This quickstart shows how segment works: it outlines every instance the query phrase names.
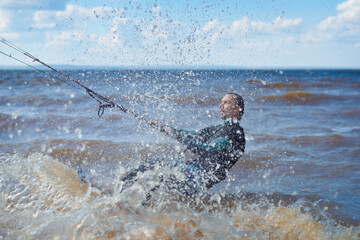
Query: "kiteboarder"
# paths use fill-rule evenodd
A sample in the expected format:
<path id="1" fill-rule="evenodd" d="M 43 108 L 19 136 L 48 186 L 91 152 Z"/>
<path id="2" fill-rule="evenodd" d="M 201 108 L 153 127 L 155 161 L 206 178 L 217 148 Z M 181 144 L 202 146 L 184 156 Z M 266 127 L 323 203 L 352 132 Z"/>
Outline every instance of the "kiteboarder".
<path id="1" fill-rule="evenodd" d="M 161 124 L 157 121 L 152 121 L 153 127 L 157 128 L 162 132 L 173 138 L 186 147 L 186 150 L 191 152 L 193 157 L 187 160 L 180 169 L 184 173 L 185 178 L 179 181 L 174 175 L 169 179 L 165 179 L 165 184 L 169 188 L 176 189 L 181 193 L 189 194 L 198 193 L 200 189 L 207 189 L 225 179 L 228 173 L 231 168 L 243 154 L 245 149 L 245 137 L 243 128 L 240 125 L 240 121 L 244 113 L 244 102 L 242 97 L 235 93 L 228 93 L 221 99 L 221 103 L 219 107 L 220 118 L 224 121 L 221 125 L 211 126 L 195 131 L 189 131 L 173 128 L 173 127 Z M 129 172 L 121 179 L 124 181 L 131 181 L 139 172 L 143 172 L 153 168 L 157 161 L 145 161 L 143 164 Z"/>

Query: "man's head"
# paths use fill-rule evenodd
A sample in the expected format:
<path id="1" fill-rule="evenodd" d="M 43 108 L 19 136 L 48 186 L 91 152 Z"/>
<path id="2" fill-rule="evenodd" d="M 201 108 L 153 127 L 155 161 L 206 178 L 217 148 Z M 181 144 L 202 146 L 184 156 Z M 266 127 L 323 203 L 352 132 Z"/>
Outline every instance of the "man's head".
<path id="1" fill-rule="evenodd" d="M 243 98 L 239 95 L 235 93 L 228 93 L 222 98 L 220 106 L 220 118 L 226 120 L 240 120 L 244 112 L 244 103 Z"/>

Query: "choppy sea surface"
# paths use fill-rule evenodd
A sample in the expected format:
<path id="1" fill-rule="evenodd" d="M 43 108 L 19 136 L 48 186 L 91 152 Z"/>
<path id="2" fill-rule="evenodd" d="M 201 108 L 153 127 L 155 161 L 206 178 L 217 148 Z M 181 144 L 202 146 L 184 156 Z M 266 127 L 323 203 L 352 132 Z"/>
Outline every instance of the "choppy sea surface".
<path id="1" fill-rule="evenodd" d="M 0 239 L 360 239 L 360 71 L 356 70 L 267 70 L 80 70 L 64 71 L 67 75 L 104 96 L 148 119 L 154 119 L 182 129 L 198 129 L 221 122 L 218 112 L 219 101 L 227 92 L 241 93 L 245 101 L 245 113 L 241 122 L 246 134 L 246 153 L 232 169 L 227 179 L 200 196 L 189 198 L 159 190 L 147 204 L 143 204 L 147 191 L 157 183 L 161 168 L 140 174 L 135 185 L 122 191 L 121 175 L 145 159 L 182 159 L 183 147 L 173 140 L 117 109 L 106 109 L 102 117 L 97 117 L 98 103 L 80 88 L 65 83 L 50 73 L 28 70 L 0 70 Z M 78 179 L 75 168 L 82 167 L 93 184 L 85 184 Z"/>

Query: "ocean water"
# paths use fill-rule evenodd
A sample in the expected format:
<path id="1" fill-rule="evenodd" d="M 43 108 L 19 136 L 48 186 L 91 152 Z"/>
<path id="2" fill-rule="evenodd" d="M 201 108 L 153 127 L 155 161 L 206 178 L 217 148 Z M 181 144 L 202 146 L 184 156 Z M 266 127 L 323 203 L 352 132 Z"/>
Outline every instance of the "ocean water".
<path id="1" fill-rule="evenodd" d="M 67 75 L 106 97 L 147 119 L 154 119 L 175 127 L 186 129 L 198 129 L 221 122 L 218 112 L 219 101 L 227 92 L 241 93 L 245 101 L 245 113 L 241 122 L 246 134 L 246 150 L 244 155 L 232 169 L 227 179 L 198 197 L 188 198 L 180 195 L 157 191 L 149 204 L 143 204 L 148 190 L 156 184 L 163 169 L 159 168 L 139 175 L 138 181 L 131 187 L 122 192 L 123 184 L 120 179 L 126 171 L 136 166 L 144 159 L 183 159 L 183 147 L 173 140 L 149 127 L 144 123 L 117 109 L 105 109 L 103 117 L 98 117 L 98 103 L 76 85 L 62 81 L 50 72 L 26 70 L 0 70 L 0 239 L 360 239 L 360 71 L 350 70 L 130 70 L 80 70 L 64 71 Z M 75 170 L 79 165 L 85 171 L 92 184 L 85 184 L 78 179 Z"/>

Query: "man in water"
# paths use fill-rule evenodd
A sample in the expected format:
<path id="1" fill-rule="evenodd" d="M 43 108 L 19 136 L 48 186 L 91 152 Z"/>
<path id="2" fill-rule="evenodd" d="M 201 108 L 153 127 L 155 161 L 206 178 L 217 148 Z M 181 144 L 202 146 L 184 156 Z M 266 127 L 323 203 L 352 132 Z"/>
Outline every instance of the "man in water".
<path id="1" fill-rule="evenodd" d="M 176 188 L 179 192 L 187 194 L 197 193 L 200 187 L 209 188 L 215 184 L 225 179 L 230 169 L 242 155 L 245 149 L 245 137 L 243 128 L 239 124 L 240 120 L 244 113 L 244 102 L 242 97 L 235 93 L 228 93 L 221 99 L 221 103 L 219 107 L 220 118 L 224 120 L 223 124 L 212 126 L 196 131 L 189 131 L 177 129 L 161 124 L 157 121 L 152 121 L 152 126 L 167 134 L 182 144 L 192 153 L 194 157 L 186 161 L 183 165 L 182 171 L 185 175 L 185 180 L 179 180 L 175 177 L 170 179 L 165 179 L 165 185 L 172 189 Z M 124 181 L 130 180 L 136 176 L 139 171 L 143 172 L 153 167 L 156 162 L 141 164 L 140 167 L 130 172 L 123 177 Z"/>

